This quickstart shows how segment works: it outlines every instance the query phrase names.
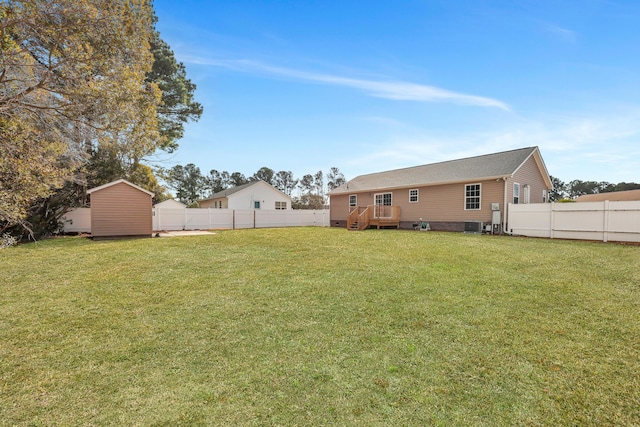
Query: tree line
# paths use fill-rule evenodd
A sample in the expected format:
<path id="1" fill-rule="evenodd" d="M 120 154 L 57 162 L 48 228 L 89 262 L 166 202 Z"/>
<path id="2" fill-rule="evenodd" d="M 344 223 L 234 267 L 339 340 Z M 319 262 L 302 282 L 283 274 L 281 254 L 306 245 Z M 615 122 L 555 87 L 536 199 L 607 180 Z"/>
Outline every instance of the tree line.
<path id="1" fill-rule="evenodd" d="M 572 201 L 579 196 L 589 194 L 593 194 L 640 189 L 640 183 L 632 183 L 622 182 L 614 184 L 604 181 L 589 181 L 573 180 L 567 183 L 556 177 L 551 176 L 553 189 L 550 193 L 550 201 L 554 202 L 563 201 Z"/>
<path id="2" fill-rule="evenodd" d="M 314 174 L 306 174 L 296 179 L 291 171 L 276 171 L 267 167 L 262 167 L 252 175 L 248 177 L 239 172 L 230 173 L 226 171 L 211 170 L 206 176 L 194 163 L 190 163 L 185 166 L 179 165 L 160 171 L 162 178 L 175 193 L 177 199 L 190 206 L 197 206 L 197 201 L 224 190 L 260 180 L 268 183 L 289 196 L 293 198 L 293 208 L 300 209 L 322 209 L 326 204 L 326 192 L 338 187 L 346 182 L 345 176 L 334 166 L 325 175 L 321 169 Z"/>
<path id="3" fill-rule="evenodd" d="M 289 171 L 276 171 L 264 166 L 251 176 L 247 177 L 243 173 L 212 170 L 207 175 L 203 175 L 200 169 L 192 163 L 185 166 L 179 165 L 161 171 L 160 174 L 171 189 L 175 191 L 176 198 L 189 206 L 196 206 L 198 200 L 208 197 L 218 192 L 254 181 L 261 180 L 267 182 L 294 199 L 294 208 L 301 209 L 319 209 L 326 205 L 326 192 L 338 187 L 346 182 L 344 175 L 335 167 L 331 167 L 326 176 L 321 170 L 313 174 L 307 174 L 298 179 L 294 178 L 293 173 Z M 604 181 L 589 181 L 573 180 L 567 183 L 563 182 L 559 178 L 550 176 L 553 186 L 548 199 L 553 202 L 572 201 L 580 195 L 640 189 L 640 183 L 633 183 L 622 182 L 615 184 Z M 294 194 L 294 190 L 298 190 L 298 195 Z"/>
<path id="4" fill-rule="evenodd" d="M 186 122 L 199 120 L 203 107 L 194 100 L 195 85 L 187 78 L 184 65 L 176 61 L 174 53 L 155 28 L 156 19 L 151 0 L 4 0 L 0 2 L 0 232 L 24 237 L 26 233 L 34 237 L 58 229 L 60 218 L 70 206 L 80 206 L 86 203 L 86 189 L 101 185 L 119 178 L 124 178 L 155 193 L 162 190 L 147 159 L 158 150 L 169 152 L 176 150 Z"/>

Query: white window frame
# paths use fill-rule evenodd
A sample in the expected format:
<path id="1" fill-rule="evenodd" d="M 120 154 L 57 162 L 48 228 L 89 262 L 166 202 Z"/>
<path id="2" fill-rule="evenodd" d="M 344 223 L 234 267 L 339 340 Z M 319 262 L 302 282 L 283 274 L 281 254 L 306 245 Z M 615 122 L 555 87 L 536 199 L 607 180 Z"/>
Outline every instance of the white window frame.
<path id="1" fill-rule="evenodd" d="M 472 184 L 465 184 L 464 191 L 464 210 L 481 210 L 482 200 L 481 202 L 482 188 L 482 183 L 474 183 Z M 468 195 L 470 186 L 477 187 L 478 195 Z M 469 203 L 473 198 L 474 202 L 477 198 L 477 207 L 469 207 L 470 203 Z"/>
<path id="2" fill-rule="evenodd" d="M 523 190 L 523 200 L 524 204 L 529 204 L 530 202 L 530 185 L 526 184 L 525 184 Z"/>
<path id="3" fill-rule="evenodd" d="M 392 206 L 393 193 L 391 192 L 387 192 L 383 193 L 378 193 L 374 194 L 374 204 L 377 206 Z M 378 200 L 379 196 L 382 203 L 378 203 Z M 386 204 L 387 198 L 384 197 L 388 195 L 388 205 L 387 202 Z"/>
<path id="4" fill-rule="evenodd" d="M 285 201 L 275 201 L 275 209 L 278 210 L 286 210 L 287 208 L 287 202 Z"/>
<path id="5" fill-rule="evenodd" d="M 547 203 L 547 191 L 548 190 L 544 189 L 542 191 L 542 197 L 543 203 Z"/>
<path id="6" fill-rule="evenodd" d="M 418 203 L 419 201 L 419 189 L 410 189 L 409 192 L 409 203 Z M 416 192 L 415 193 L 415 194 L 412 193 Z"/>
<path id="7" fill-rule="evenodd" d="M 357 205 L 357 195 L 353 194 L 355 195 L 349 195 L 349 207 L 356 207 Z"/>
<path id="8" fill-rule="evenodd" d="M 393 192 L 385 192 L 383 193 L 378 193 L 374 194 L 374 204 L 377 208 L 377 206 L 393 206 Z M 374 207 L 374 218 L 381 218 L 385 217 L 385 209 L 379 209 Z"/>
<path id="9" fill-rule="evenodd" d="M 261 202 L 259 201 L 255 201 L 254 199 L 253 206 L 254 204 L 253 208 L 256 209 L 261 209 Z"/>
<path id="10" fill-rule="evenodd" d="M 514 182 L 513 185 L 513 195 L 512 200 L 513 198 L 513 204 L 519 204 L 520 202 L 520 184 Z"/>

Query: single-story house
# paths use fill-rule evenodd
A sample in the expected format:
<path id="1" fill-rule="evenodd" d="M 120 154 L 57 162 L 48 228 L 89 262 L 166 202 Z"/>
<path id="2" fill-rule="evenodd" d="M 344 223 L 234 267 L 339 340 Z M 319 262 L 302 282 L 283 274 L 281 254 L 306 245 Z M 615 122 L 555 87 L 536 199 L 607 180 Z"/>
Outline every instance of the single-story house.
<path id="1" fill-rule="evenodd" d="M 455 231 L 490 231 L 498 233 L 505 229 L 508 203 L 546 203 L 553 184 L 537 146 L 508 151 L 358 176 L 330 192 L 330 225 L 358 229 L 388 226 L 410 229 L 422 218 L 432 230 Z"/>
<path id="2" fill-rule="evenodd" d="M 155 205 L 154 204 L 154 208 L 169 209 L 184 209 L 188 207 L 184 204 L 174 199 L 168 199 Z"/>
<path id="3" fill-rule="evenodd" d="M 210 197 L 198 201 L 200 208 L 217 208 L 221 209 L 254 210 L 260 209 L 269 210 L 292 210 L 292 199 L 287 195 L 266 182 L 262 181 L 253 181 L 246 184 L 224 190 L 214 194 Z"/>
<path id="4" fill-rule="evenodd" d="M 91 234 L 94 239 L 124 237 L 152 237 L 152 198 L 155 194 L 123 179 L 115 181 L 86 191 L 90 195 L 91 217 Z"/>
<path id="5" fill-rule="evenodd" d="M 589 194 L 580 196 L 575 199 L 576 202 L 596 202 L 608 200 L 609 201 L 636 201 L 640 200 L 640 189 L 633 189 L 635 190 L 630 190 L 611 192 L 593 194 Z"/>

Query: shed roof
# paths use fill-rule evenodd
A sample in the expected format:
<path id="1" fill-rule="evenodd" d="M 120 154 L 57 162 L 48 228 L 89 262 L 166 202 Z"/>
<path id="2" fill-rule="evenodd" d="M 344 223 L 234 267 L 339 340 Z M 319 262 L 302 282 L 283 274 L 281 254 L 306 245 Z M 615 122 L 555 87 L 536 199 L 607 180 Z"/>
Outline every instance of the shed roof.
<path id="1" fill-rule="evenodd" d="M 424 186 L 480 180 L 494 179 L 512 176 L 533 154 L 543 177 L 551 189 L 552 185 L 548 173 L 539 153 L 538 147 L 529 147 L 520 149 L 424 165 L 358 176 L 330 192 L 330 195 L 341 194 L 381 189 L 402 188 L 417 186 Z"/>
<path id="2" fill-rule="evenodd" d="M 99 191 L 117 184 L 123 183 L 132 187 L 138 190 L 147 194 L 152 197 L 155 195 L 151 192 L 147 190 L 129 182 L 128 181 L 123 179 L 120 179 L 88 190 L 87 189 L 87 194 L 90 194 L 94 192 Z"/>

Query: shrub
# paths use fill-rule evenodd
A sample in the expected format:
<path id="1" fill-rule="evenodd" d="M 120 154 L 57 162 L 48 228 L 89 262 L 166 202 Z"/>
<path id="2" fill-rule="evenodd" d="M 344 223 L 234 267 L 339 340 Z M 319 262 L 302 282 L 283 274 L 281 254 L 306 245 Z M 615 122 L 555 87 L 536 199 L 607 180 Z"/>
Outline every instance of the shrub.
<path id="1" fill-rule="evenodd" d="M 17 244 L 17 242 L 16 238 L 11 235 L 7 233 L 5 233 L 0 236 L 0 249 L 2 249 L 13 246 Z"/>

